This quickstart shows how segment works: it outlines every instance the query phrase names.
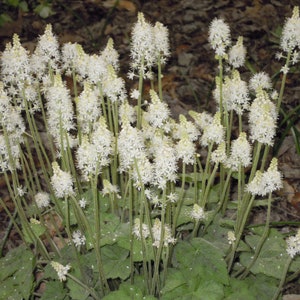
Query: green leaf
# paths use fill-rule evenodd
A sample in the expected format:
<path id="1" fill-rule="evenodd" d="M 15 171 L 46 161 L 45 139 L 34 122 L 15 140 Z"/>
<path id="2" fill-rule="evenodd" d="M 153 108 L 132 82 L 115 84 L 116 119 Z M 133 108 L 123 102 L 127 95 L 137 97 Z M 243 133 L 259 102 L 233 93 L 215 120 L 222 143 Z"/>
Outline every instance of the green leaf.
<path id="1" fill-rule="evenodd" d="M 284 240 L 282 235 L 275 229 L 271 229 L 269 236 L 266 240 L 255 263 L 254 264 L 251 269 L 252 273 L 256 274 L 260 273 L 279 279 L 282 277 L 282 273 L 285 265 L 288 259 L 288 255 L 286 251 L 286 243 Z M 242 253 L 240 257 L 240 262 L 243 266 L 247 267 L 251 262 L 253 257 L 253 253 L 261 237 L 258 235 L 253 235 L 249 236 L 246 236 L 245 240 L 249 246 L 253 249 L 253 252 L 248 253 L 246 252 Z M 254 230 L 258 233 L 258 227 Z"/>
<path id="2" fill-rule="evenodd" d="M 40 300 L 47 300 L 51 299 L 55 300 L 55 299 L 59 300 L 62 299 L 66 299 L 67 291 L 68 290 L 64 289 L 63 284 L 62 282 L 55 280 L 53 281 L 48 281 L 46 284 L 46 290 L 44 291 Z"/>
<path id="3" fill-rule="evenodd" d="M 113 244 L 117 242 L 118 237 L 118 233 L 120 229 L 121 223 L 120 218 L 113 214 L 106 213 L 102 213 L 100 217 L 101 223 L 101 232 L 100 245 L 103 246 L 109 244 Z"/>
<path id="4" fill-rule="evenodd" d="M 214 219 L 214 220 L 212 224 L 208 227 L 206 234 L 204 236 L 205 239 L 210 242 L 216 247 L 222 251 L 224 255 L 228 250 L 230 246 L 228 242 L 227 235 L 230 230 L 230 229 L 219 225 L 220 220 L 218 216 Z"/>
<path id="5" fill-rule="evenodd" d="M 216 184 L 218 185 L 214 185 L 212 188 L 211 187 L 208 195 L 208 203 L 210 203 L 210 204 L 219 202 L 220 194 L 220 184 Z"/>
<path id="6" fill-rule="evenodd" d="M 30 223 L 29 225 L 31 229 L 35 236 L 39 237 L 45 233 L 46 229 L 44 225 L 40 224 Z M 23 230 L 23 235 L 24 237 L 26 242 L 30 243 L 34 243 L 35 241 L 36 240 L 32 240 L 31 235 L 29 235 L 27 230 L 24 227 Z"/>
<path id="7" fill-rule="evenodd" d="M 19 0 L 7 0 L 7 4 L 11 6 L 16 7 L 19 5 Z"/>
<path id="8" fill-rule="evenodd" d="M 223 258 L 223 252 L 211 243 L 201 238 L 195 238 L 189 242 L 180 242 L 174 247 L 175 253 L 175 259 L 179 262 L 179 266 L 188 268 L 190 272 L 190 276 L 195 276 L 199 275 L 201 279 L 204 278 L 207 280 L 212 280 L 218 283 L 228 284 L 228 280 L 227 267 L 225 262 Z"/>
<path id="9" fill-rule="evenodd" d="M 34 283 L 33 273 L 35 262 L 34 256 L 31 251 L 27 250 L 25 246 L 21 246 L 12 250 L 4 257 L 0 259 L 0 280 L 1 284 L 0 295 L 0 299 L 29 299 L 33 288 L 33 281 Z"/>
<path id="10" fill-rule="evenodd" d="M 124 280 L 129 277 L 130 273 L 130 266 L 129 251 L 125 249 L 120 247 L 116 244 L 114 245 L 107 245 L 101 248 L 102 260 L 103 265 L 104 273 L 107 279 L 109 278 L 113 279 L 118 278 L 120 278 Z"/>
<path id="11" fill-rule="evenodd" d="M 192 222 L 192 218 L 190 217 L 193 207 L 194 206 L 188 205 L 190 206 L 184 205 L 183 205 L 180 211 L 180 213 L 177 222 L 177 226 L 184 225 L 182 224 L 187 224 Z"/>
<path id="12" fill-rule="evenodd" d="M 211 224 L 208 228 L 205 235 L 204 234 L 204 239 L 208 241 L 223 252 L 224 257 L 230 247 L 227 236 L 229 231 L 233 230 L 234 222 L 233 220 L 221 218 L 221 214 L 217 214 Z M 237 250 L 238 251 L 250 251 L 250 247 L 242 241 L 241 241 Z"/>
<path id="13" fill-rule="evenodd" d="M 53 12 L 50 4 L 46 3 L 43 3 L 35 7 L 34 12 L 38 14 L 39 16 L 43 18 L 47 18 L 52 15 L 53 15 Z"/>
<path id="14" fill-rule="evenodd" d="M 210 280 L 211 281 L 203 280 L 202 280 L 198 287 L 198 289 L 192 294 L 196 297 L 195 298 L 191 298 L 189 299 L 209 300 L 223 300 L 224 298 L 224 289 L 223 285 L 214 281 Z"/>
<path id="15" fill-rule="evenodd" d="M 12 18 L 7 14 L 6 13 L 2 13 L 0 16 L 0 27 L 1 27 L 8 22 L 12 22 Z"/>
<path id="16" fill-rule="evenodd" d="M 240 280 L 233 278 L 230 279 L 230 285 L 227 287 L 225 287 L 225 300 L 234 300 L 238 299 L 249 300 L 256 300 L 258 299 L 263 300 L 267 300 L 272 299 L 275 292 L 277 288 L 278 281 L 273 278 L 261 274 L 257 276 L 250 276 L 243 280 Z"/>
<path id="17" fill-rule="evenodd" d="M 179 270 L 169 269 L 168 274 L 165 285 L 161 291 L 162 297 L 159 299 L 165 300 L 182 299 L 188 300 L 192 299 L 199 300 L 223 300 L 224 296 L 223 285 L 212 280 L 207 280 L 198 276 L 191 276 L 189 269 L 181 269 Z"/>
<path id="18" fill-rule="evenodd" d="M 132 242 L 133 260 L 135 262 L 139 262 L 143 261 L 143 252 L 142 241 L 135 238 L 134 238 Z M 148 262 L 149 261 L 154 259 L 154 254 L 153 247 L 149 239 L 146 240 L 145 258 Z M 117 244 L 121 247 L 130 251 L 131 247 L 131 242 L 128 236 L 118 238 Z"/>
<path id="19" fill-rule="evenodd" d="M 143 299 L 148 300 L 154 300 L 158 299 L 152 296 L 143 296 L 141 289 L 134 285 L 126 284 L 128 283 L 124 283 L 122 284 L 121 284 L 118 291 L 111 292 L 111 293 L 103 298 L 103 300 L 139 300 Z"/>
<path id="20" fill-rule="evenodd" d="M 66 284 L 70 291 L 69 290 L 69 295 L 72 300 L 85 300 L 89 298 L 89 292 L 77 283 L 76 282 L 72 280 L 68 280 Z"/>
<path id="21" fill-rule="evenodd" d="M 27 2 L 25 1 L 21 1 L 19 4 L 19 8 L 24 12 L 28 12 L 29 11 Z"/>
<path id="22" fill-rule="evenodd" d="M 78 224 L 78 221 L 77 221 L 73 206 L 72 206 L 70 201 L 68 200 L 61 200 L 61 207 L 63 215 L 63 219 L 66 220 L 66 205 L 68 205 L 69 211 L 69 219 L 70 225 L 74 225 Z M 69 201 L 67 204 L 66 201 Z"/>
<path id="23" fill-rule="evenodd" d="M 168 275 L 164 286 L 161 292 L 163 296 L 168 296 L 161 299 L 170 299 L 174 297 L 174 294 L 178 296 L 184 294 L 188 292 L 187 279 L 181 270 L 169 269 L 168 271 Z"/>

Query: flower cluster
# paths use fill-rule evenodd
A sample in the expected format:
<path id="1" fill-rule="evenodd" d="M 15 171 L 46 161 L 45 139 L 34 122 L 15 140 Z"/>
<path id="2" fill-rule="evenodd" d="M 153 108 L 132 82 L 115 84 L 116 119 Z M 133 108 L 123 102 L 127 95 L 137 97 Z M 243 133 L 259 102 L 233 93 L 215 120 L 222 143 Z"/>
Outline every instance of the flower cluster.
<path id="1" fill-rule="evenodd" d="M 256 89 L 256 97 L 252 103 L 250 107 L 249 117 L 250 133 L 250 139 L 253 141 L 257 141 L 263 144 L 273 145 L 274 139 L 273 141 L 276 131 L 277 113 L 275 104 L 271 101 L 267 92 L 261 88 Z"/>
<path id="2" fill-rule="evenodd" d="M 226 52 L 226 48 L 231 45 L 230 29 L 228 25 L 223 21 L 225 20 L 215 18 L 211 23 L 210 25 L 209 32 L 209 41 L 212 47 L 215 51 L 216 55 L 221 56 L 225 56 Z"/>
<path id="3" fill-rule="evenodd" d="M 168 244 L 174 244 L 176 243 L 176 239 L 171 235 L 171 229 L 169 225 L 165 224 L 163 230 L 162 229 L 161 221 L 157 218 L 154 220 L 154 224 L 152 228 L 152 232 L 154 241 L 153 242 L 153 246 L 158 248 L 160 245 L 161 240 L 163 237 L 163 246 L 167 248 Z"/>
<path id="4" fill-rule="evenodd" d="M 131 67 L 132 69 L 129 75 L 130 78 L 134 78 L 136 69 L 140 73 L 146 78 L 152 78 L 151 68 L 159 63 L 164 63 L 166 59 L 170 54 L 169 47 L 168 35 L 168 31 L 166 27 L 162 24 L 158 22 L 153 26 L 145 20 L 144 14 L 140 12 L 138 15 L 138 19 L 137 23 L 133 26 L 132 33 L 131 55 L 132 61 Z"/>
<path id="5" fill-rule="evenodd" d="M 278 163 L 276 158 L 273 158 L 267 171 L 263 173 L 262 172 L 258 170 L 255 175 L 255 176 L 251 182 L 247 185 L 247 191 L 251 193 L 253 195 L 259 195 L 264 196 L 269 193 L 271 193 L 282 188 L 282 176 L 278 169 L 277 165 Z"/>
<path id="6" fill-rule="evenodd" d="M 86 239 L 85 237 L 80 230 L 77 230 L 72 233 L 72 240 L 75 246 L 78 247 L 85 245 Z"/>
<path id="7" fill-rule="evenodd" d="M 134 222 L 133 230 L 133 234 L 139 241 L 141 238 L 145 239 L 150 235 L 149 226 L 143 223 L 142 225 L 139 218 L 136 218 Z"/>
<path id="8" fill-rule="evenodd" d="M 57 273 L 58 277 L 60 281 L 66 281 L 66 274 L 67 276 L 69 269 L 70 271 L 71 266 L 68 264 L 65 266 L 57 262 L 53 261 L 52 260 L 51 264 L 54 269 Z"/>
<path id="9" fill-rule="evenodd" d="M 287 245 L 287 249 L 286 250 L 290 257 L 293 258 L 298 254 L 300 253 L 300 228 L 295 236 L 293 236 L 289 237 L 286 241 Z"/>
<path id="10" fill-rule="evenodd" d="M 197 221 L 204 220 L 206 217 L 206 213 L 205 215 L 204 209 L 197 204 L 195 204 L 194 203 L 193 208 L 190 214 L 191 218 Z"/>
<path id="11" fill-rule="evenodd" d="M 229 157 L 227 162 L 225 162 L 225 166 L 226 165 L 230 168 L 235 171 L 237 171 L 239 166 L 247 167 L 250 165 L 251 161 L 251 148 L 250 144 L 247 139 L 246 134 L 245 132 L 241 132 L 238 138 L 232 142 L 230 157 Z"/>
<path id="12" fill-rule="evenodd" d="M 238 115 L 242 115 L 242 113 L 248 109 L 250 99 L 247 85 L 245 81 L 241 80 L 239 72 L 235 70 L 230 77 L 226 77 L 222 88 L 223 96 L 222 94 L 223 100 L 223 104 L 224 108 L 228 111 L 234 110 Z M 217 103 L 221 102 L 220 101 L 220 80 L 217 80 L 216 84 L 216 88 L 214 92 L 214 97 Z"/>
<path id="13" fill-rule="evenodd" d="M 50 194 L 45 192 L 39 192 L 35 195 L 34 199 L 39 209 L 40 208 L 48 207 L 50 203 Z"/>
<path id="14" fill-rule="evenodd" d="M 74 194 L 73 184 L 73 180 L 71 174 L 67 172 L 61 170 L 57 162 L 53 162 L 52 165 L 53 171 L 53 175 L 51 178 L 51 184 L 54 191 L 56 197 L 61 198 L 68 197 Z"/>
<path id="15" fill-rule="evenodd" d="M 296 6 L 293 11 L 292 17 L 288 18 L 285 24 L 284 25 L 282 32 L 282 36 L 280 45 L 283 51 L 288 52 L 293 50 L 297 47 L 300 48 L 300 25 L 299 8 L 300 7 Z"/>

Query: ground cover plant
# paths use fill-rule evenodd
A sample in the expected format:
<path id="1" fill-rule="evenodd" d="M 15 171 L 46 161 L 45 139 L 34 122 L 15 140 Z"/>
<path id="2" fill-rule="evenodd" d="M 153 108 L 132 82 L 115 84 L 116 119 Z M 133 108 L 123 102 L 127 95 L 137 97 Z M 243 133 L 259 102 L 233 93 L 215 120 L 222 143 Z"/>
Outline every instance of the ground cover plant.
<path id="1" fill-rule="evenodd" d="M 269 75 L 258 71 L 247 83 L 237 70 L 244 65 L 246 52 L 242 37 L 232 40 L 229 26 L 221 19 L 214 19 L 209 28 L 209 41 L 219 66 L 214 93 L 217 109 L 216 113 L 189 111 L 189 117 L 180 114 L 179 120 L 174 120 L 163 98 L 162 81 L 162 69 L 170 53 L 167 28 L 162 23 L 150 24 L 140 12 L 132 30 L 129 79 L 136 81 L 136 88 L 127 92 L 124 80 L 118 74 L 119 69 L 118 54 L 111 39 L 100 53 L 91 55 L 85 53 L 80 45 L 68 43 L 60 46 L 50 24 L 40 38 L 32 55 L 23 48 L 16 34 L 1 56 L 0 113 L 1 128 L 0 143 L 2 172 L 15 207 L 15 213 L 11 213 L 4 201 L 0 201 L 24 243 L 0 259 L 1 299 L 123 299 L 235 299 L 243 297 L 247 299 L 279 299 L 285 282 L 297 279 L 300 268 L 300 232 L 291 232 L 287 237 L 278 229 L 269 227 L 273 194 L 282 187 L 282 177 L 271 151 L 275 138 L 278 115 L 284 93 L 286 78 L 291 67 L 297 64 L 299 58 L 300 30 L 299 8 L 295 7 L 292 16 L 284 23 L 278 58 L 283 61 L 280 91 L 274 90 Z M 251 226 L 248 221 L 252 209 L 258 206 L 267 207 L 266 220 L 264 226 Z M 144 90 L 145 82 L 150 82 L 150 91 Z"/>

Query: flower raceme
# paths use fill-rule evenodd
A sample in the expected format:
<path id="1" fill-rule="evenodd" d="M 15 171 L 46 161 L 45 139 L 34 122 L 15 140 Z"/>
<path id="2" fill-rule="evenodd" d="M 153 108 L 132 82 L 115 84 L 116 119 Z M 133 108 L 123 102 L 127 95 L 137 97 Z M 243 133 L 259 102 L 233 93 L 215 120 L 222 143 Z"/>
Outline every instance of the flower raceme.
<path id="1" fill-rule="evenodd" d="M 287 52 L 297 49 L 295 48 L 300 48 L 300 25 L 299 8 L 297 5 L 295 8 L 294 6 L 292 17 L 288 18 L 286 22 L 283 27 L 281 40 L 280 45 L 283 51 Z"/>
<path id="2" fill-rule="evenodd" d="M 226 48 L 231 45 L 231 41 L 230 30 L 229 26 L 221 19 L 215 18 L 211 23 L 209 29 L 209 41 L 211 45 L 217 56 L 221 56 L 221 57 L 226 55 Z"/>
<path id="3" fill-rule="evenodd" d="M 271 162 L 269 167 L 266 172 L 262 172 L 258 170 L 255 175 L 253 180 L 247 185 L 246 190 L 252 194 L 253 195 L 259 195 L 264 196 L 269 193 L 271 193 L 282 188 L 282 176 L 280 172 L 278 170 L 277 164 L 277 159 L 273 158 Z"/>
<path id="4" fill-rule="evenodd" d="M 266 144 L 272 146 L 274 141 L 274 137 L 276 132 L 276 127 L 277 115 L 276 108 L 275 104 L 271 101 L 267 92 L 260 88 L 256 92 L 256 97 L 252 103 L 250 107 L 249 117 L 250 133 L 250 139 L 253 141 L 257 141 L 263 144 Z"/>
<path id="5" fill-rule="evenodd" d="M 70 270 L 71 266 L 68 264 L 65 266 L 57 262 L 53 261 L 52 260 L 51 264 L 54 269 L 57 273 L 58 277 L 60 281 L 66 281 L 67 277 L 65 276 L 67 275 L 69 270 Z"/>
<path id="6" fill-rule="evenodd" d="M 238 115 L 242 115 L 246 110 L 248 110 L 250 99 L 247 83 L 245 81 L 241 80 L 239 72 L 236 70 L 234 70 L 231 77 L 226 76 L 223 85 L 222 89 L 223 95 L 222 94 L 223 100 L 223 104 L 224 108 L 228 111 L 234 110 Z M 221 79 L 217 78 L 216 83 L 216 88 L 214 92 L 214 97 L 217 103 L 221 102 L 220 101 L 220 80 Z"/>
<path id="7" fill-rule="evenodd" d="M 225 162 L 225 166 L 226 165 L 230 168 L 235 171 L 237 171 L 239 166 L 247 167 L 250 165 L 251 161 L 251 148 L 250 144 L 247 139 L 246 134 L 245 132 L 241 132 L 238 138 L 232 142 L 230 157 L 229 157 L 227 162 Z"/>
<path id="8" fill-rule="evenodd" d="M 61 198 L 68 197 L 74 194 L 73 181 L 71 174 L 67 172 L 61 170 L 57 162 L 53 162 L 52 165 L 53 171 L 53 175 L 51 178 L 51 184 L 54 191 L 56 197 Z"/>
<path id="9" fill-rule="evenodd" d="M 289 257 L 293 258 L 298 254 L 300 253 L 300 228 L 295 236 L 292 236 L 290 237 L 286 240 L 287 244 L 287 253 L 291 256 Z"/>
<path id="10" fill-rule="evenodd" d="M 131 70 L 129 74 L 129 78 L 133 79 L 136 74 L 134 73 L 137 71 L 142 74 L 144 78 L 152 78 L 151 68 L 160 63 L 164 63 L 166 59 L 170 54 L 169 47 L 168 31 L 166 27 L 162 24 L 158 22 L 153 26 L 145 20 L 144 14 L 140 12 L 138 15 L 138 20 L 133 27 L 132 32 L 131 55 L 132 62 L 131 65 Z"/>

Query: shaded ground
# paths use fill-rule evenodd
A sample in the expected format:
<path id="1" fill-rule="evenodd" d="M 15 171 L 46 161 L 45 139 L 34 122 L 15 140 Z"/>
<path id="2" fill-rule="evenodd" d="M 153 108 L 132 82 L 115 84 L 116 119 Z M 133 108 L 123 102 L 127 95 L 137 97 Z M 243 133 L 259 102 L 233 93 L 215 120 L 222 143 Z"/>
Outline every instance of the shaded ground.
<path id="1" fill-rule="evenodd" d="M 160 21 L 169 28 L 172 54 L 170 59 L 164 71 L 164 96 L 169 105 L 175 118 L 180 114 L 186 114 L 189 109 L 215 111 L 215 105 L 211 95 L 214 84 L 214 77 L 217 71 L 217 63 L 207 41 L 207 33 L 210 22 L 215 17 L 222 17 L 231 27 L 233 41 L 241 34 L 248 52 L 248 67 L 241 70 L 244 79 L 251 77 L 250 69 L 267 72 L 271 75 L 276 74 L 281 67 L 279 62 L 275 60 L 275 54 L 278 50 L 278 35 L 285 18 L 291 15 L 294 5 L 299 5 L 299 1 L 262 1 L 256 0 L 250 1 L 221 0 L 217 1 L 199 0 L 171 1 L 167 0 L 145 1 L 132 1 L 120 0 L 118 6 L 114 7 L 115 0 L 102 0 L 70 1 L 54 0 L 52 7 L 54 14 L 46 19 L 42 19 L 33 13 L 17 13 L 12 10 L 12 15 L 15 21 L 0 28 L 0 50 L 2 51 L 6 42 L 10 40 L 14 31 L 18 33 L 24 46 L 33 51 L 38 35 L 43 34 L 46 23 L 52 23 L 54 32 L 58 35 L 61 42 L 79 42 L 88 53 L 99 52 L 106 44 L 108 37 L 112 37 L 115 42 L 115 47 L 120 54 L 121 71 L 125 76 L 128 69 L 130 36 L 131 26 L 136 20 L 136 15 L 138 11 L 144 12 L 146 18 L 152 22 Z M 285 187 L 278 201 L 274 205 L 272 221 L 300 221 L 300 193 L 300 182 L 300 155 L 296 153 L 293 137 L 289 134 L 281 144 L 277 143 L 277 151 L 285 181 Z M 286 112 L 300 104 L 300 80 L 298 67 L 294 74 L 289 75 L 283 107 Z M 258 210 L 254 217 L 255 223 L 263 222 L 265 214 L 263 210 Z M 0 209 L 0 226 L 6 226 L 7 218 Z M 279 130 L 278 141 L 287 126 L 283 125 Z M 291 291 L 300 293 L 299 287 L 293 286 Z M 280 79 L 278 73 L 276 79 Z"/>

